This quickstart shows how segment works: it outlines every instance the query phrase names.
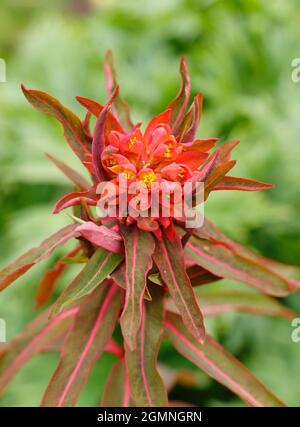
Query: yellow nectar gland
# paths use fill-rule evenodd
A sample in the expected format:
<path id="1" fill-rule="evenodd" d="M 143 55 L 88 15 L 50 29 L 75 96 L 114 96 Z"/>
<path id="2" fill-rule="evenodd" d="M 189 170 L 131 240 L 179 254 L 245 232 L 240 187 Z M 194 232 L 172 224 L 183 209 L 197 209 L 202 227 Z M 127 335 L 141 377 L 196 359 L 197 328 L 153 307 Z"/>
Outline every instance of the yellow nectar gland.
<path id="1" fill-rule="evenodd" d="M 164 156 L 166 158 L 170 158 L 172 154 L 172 144 L 170 143 L 169 142 L 168 146 L 165 151 Z"/>
<path id="2" fill-rule="evenodd" d="M 137 142 L 138 141 L 136 136 L 132 137 L 131 137 L 128 144 L 129 148 L 133 148 L 134 146 Z"/>
<path id="3" fill-rule="evenodd" d="M 107 167 L 112 167 L 117 165 L 117 163 L 115 159 L 111 158 L 110 158 L 106 160 L 106 163 Z"/>
<path id="4" fill-rule="evenodd" d="M 147 188 L 151 188 L 152 184 L 157 181 L 157 178 L 154 172 L 152 171 L 147 171 L 142 173 L 139 178 L 147 187 Z"/>
<path id="5" fill-rule="evenodd" d="M 186 170 L 183 168 L 181 168 L 181 169 L 177 176 L 179 180 L 181 180 L 185 178 Z"/>
<path id="6" fill-rule="evenodd" d="M 125 169 L 121 172 L 123 173 L 127 176 L 125 177 L 130 180 L 131 179 L 135 176 L 135 173 L 129 169 Z"/>

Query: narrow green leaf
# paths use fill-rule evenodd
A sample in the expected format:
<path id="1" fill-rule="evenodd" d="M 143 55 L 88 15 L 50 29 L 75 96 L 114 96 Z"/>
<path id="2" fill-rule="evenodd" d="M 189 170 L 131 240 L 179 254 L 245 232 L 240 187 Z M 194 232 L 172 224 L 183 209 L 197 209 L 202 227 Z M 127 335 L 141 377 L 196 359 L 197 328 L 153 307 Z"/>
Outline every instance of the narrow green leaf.
<path id="1" fill-rule="evenodd" d="M 58 260 L 51 269 L 48 269 L 43 275 L 38 285 L 35 297 L 35 303 L 36 309 L 40 308 L 49 301 L 52 295 L 56 285 L 59 280 L 64 273 L 68 266 L 64 261 L 68 258 L 77 255 L 81 249 L 80 245 Z"/>
<path id="2" fill-rule="evenodd" d="M 151 293 L 153 298 L 151 302 L 143 302 L 142 320 L 140 332 L 137 337 L 137 341 L 135 350 L 131 351 L 125 342 L 125 360 L 129 377 L 131 397 L 137 406 L 147 407 L 158 406 L 168 406 L 168 401 L 166 391 L 163 382 L 157 369 L 157 359 L 163 328 L 163 289 L 158 286 L 152 286 Z"/>
<path id="3" fill-rule="evenodd" d="M 229 312 L 241 312 L 259 315 L 279 316 L 289 319 L 296 317 L 296 313 L 286 307 L 274 298 L 254 292 L 234 290 L 226 290 L 206 291 L 201 288 L 195 289 L 195 294 L 198 302 L 201 307 L 204 316 L 214 316 Z M 166 305 L 167 309 L 174 312 L 178 312 L 173 301 L 169 298 Z"/>
<path id="4" fill-rule="evenodd" d="M 184 117 L 188 105 L 190 94 L 190 79 L 189 72 L 187 66 L 185 57 L 182 57 L 180 64 L 180 68 L 181 86 L 179 91 L 177 95 L 170 103 L 168 107 L 172 109 L 172 114 L 170 122 L 174 134 L 178 133 Z"/>
<path id="5" fill-rule="evenodd" d="M 291 292 L 300 289 L 300 267 L 281 263 L 277 261 L 259 255 L 252 250 L 239 243 L 232 240 L 226 236 L 211 222 L 206 219 L 203 227 L 194 232 L 197 237 L 208 239 L 224 245 L 234 253 L 249 258 L 255 262 L 264 266 L 281 276 L 287 282 Z"/>
<path id="6" fill-rule="evenodd" d="M 201 344 L 190 335 L 183 325 L 179 316 L 173 313 L 168 313 L 165 323 L 166 331 L 167 335 L 179 353 L 189 360 L 217 381 L 224 385 L 248 404 L 255 407 L 284 406 L 286 405 L 280 400 L 270 391 L 243 365 L 232 355 L 225 350 L 222 346 L 215 341 L 209 336 L 207 336 L 204 344 Z"/>
<path id="7" fill-rule="evenodd" d="M 188 329 L 198 340 L 203 341 L 205 337 L 205 328 L 201 311 L 195 297 L 194 291 L 185 269 L 183 251 L 180 239 L 177 235 L 176 238 L 173 242 L 170 242 L 164 237 L 157 242 L 154 257 L 154 261 L 158 268 L 162 279 L 166 284 L 173 299 L 182 317 L 184 323 Z"/>
<path id="8" fill-rule="evenodd" d="M 196 134 L 199 124 L 202 113 L 203 101 L 203 95 L 200 91 L 194 98 L 194 100 L 190 108 L 185 115 L 181 124 L 178 137 L 181 143 L 187 144 L 191 144 L 194 142 Z"/>
<path id="9" fill-rule="evenodd" d="M 128 407 L 130 403 L 130 393 L 128 376 L 127 376 L 124 359 L 121 359 L 116 362 L 112 368 L 108 377 L 103 394 L 101 404 L 102 407 Z"/>
<path id="10" fill-rule="evenodd" d="M 290 286 L 287 280 L 263 264 L 242 255 L 231 250 L 228 246 L 215 241 L 200 238 L 192 236 L 186 246 L 185 251 L 188 258 L 212 273 L 220 277 L 232 279 L 250 285 L 267 294 L 275 296 L 285 296 L 289 294 Z"/>
<path id="11" fill-rule="evenodd" d="M 155 247 L 155 242 L 151 233 L 141 230 L 135 225 L 131 227 L 122 228 L 122 232 L 125 246 L 125 257 L 126 269 L 125 273 L 126 281 L 126 296 L 124 309 L 120 321 L 123 337 L 132 351 L 135 347 L 137 334 L 141 324 L 143 299 L 147 283 L 147 274 L 152 266 L 152 257 Z"/>
<path id="12" fill-rule="evenodd" d="M 0 346 L 0 394 L 4 391 L 6 387 L 28 360 L 48 346 L 55 342 L 66 333 L 71 324 L 73 318 L 77 311 L 76 308 L 62 313 L 58 316 L 50 321 L 48 320 L 50 309 L 45 311 L 35 319 L 29 323 L 24 331 L 5 344 Z"/>
<path id="13" fill-rule="evenodd" d="M 124 257 L 123 255 L 110 252 L 100 248 L 93 255 L 82 270 L 62 293 L 55 303 L 53 309 L 52 314 L 54 315 L 65 309 L 78 303 L 79 300 L 89 294 L 101 283 L 108 277 L 113 270 L 117 267 Z"/>
<path id="14" fill-rule="evenodd" d="M 126 290 L 126 266 L 125 261 L 119 265 L 111 274 L 111 278 L 113 279 L 115 283 L 123 289 Z M 147 286 L 146 286 L 145 290 L 144 297 L 146 300 L 151 301 L 151 296 Z"/>
<path id="15" fill-rule="evenodd" d="M 122 301 L 122 294 L 119 288 L 110 281 L 97 287 L 92 294 L 86 297 L 76 317 L 73 325 L 65 341 L 58 366 L 48 385 L 42 400 L 41 406 L 54 406 L 58 407 L 67 406 L 74 406 L 82 389 L 86 383 L 92 368 L 104 351 L 106 346 L 111 339 L 120 312 Z"/>
<path id="16" fill-rule="evenodd" d="M 163 282 L 162 281 L 159 273 L 153 273 L 148 276 L 148 278 L 151 282 L 156 284 L 160 286 L 163 286 Z"/>
<path id="17" fill-rule="evenodd" d="M 75 170 L 60 160 L 46 153 L 46 155 L 56 166 L 60 171 L 76 185 L 79 189 L 84 191 L 88 189 L 91 185 L 84 177 Z"/>
<path id="18" fill-rule="evenodd" d="M 199 229 L 194 232 L 195 236 L 215 242 L 225 246 L 231 251 L 236 254 L 250 259 L 255 262 L 266 267 L 281 276 L 287 283 L 291 292 L 300 289 L 300 267 L 284 264 L 279 262 L 259 255 L 252 250 L 235 241 L 232 240 L 223 234 L 212 222 L 205 219 L 204 225 Z"/>
<path id="19" fill-rule="evenodd" d="M 67 267 L 67 265 L 60 262 L 60 259 L 54 266 L 54 267 L 46 271 L 42 277 L 38 285 L 37 290 L 35 297 L 35 303 L 36 309 L 39 309 L 50 300 L 56 285 L 59 280 L 65 271 Z"/>
<path id="20" fill-rule="evenodd" d="M 64 244 L 70 239 L 76 235 L 75 230 L 77 226 L 76 224 L 71 224 L 63 228 L 41 243 L 41 245 L 37 247 L 31 249 L 9 265 L 3 268 L 0 272 L 0 291 L 4 289 L 27 271 L 34 265 L 40 262 L 50 256 L 53 251 L 59 246 Z"/>
<path id="21" fill-rule="evenodd" d="M 236 162 L 235 160 L 230 160 L 228 161 L 215 167 L 204 182 L 205 188 L 205 200 L 206 200 L 209 194 L 219 182 L 223 179 L 224 179 L 225 175 L 235 166 Z"/>
<path id="22" fill-rule="evenodd" d="M 205 269 L 197 265 L 193 265 L 193 266 L 187 268 L 187 273 L 190 279 L 191 283 L 193 287 L 197 287 L 206 284 L 215 282 L 221 280 L 221 278 L 217 276 L 214 275 Z"/>
<path id="23" fill-rule="evenodd" d="M 72 149 L 79 158 L 81 160 L 85 160 L 89 152 L 86 146 L 90 146 L 90 142 L 83 128 L 81 120 L 71 111 L 65 107 L 55 98 L 45 92 L 29 89 L 22 85 L 23 92 L 28 101 L 39 111 L 45 114 L 50 115 L 59 121 L 62 125 L 64 129 L 64 134 L 67 141 Z"/>
<path id="24" fill-rule="evenodd" d="M 113 109 L 117 116 L 121 124 L 126 131 L 130 131 L 134 126 L 130 116 L 130 109 L 126 101 L 122 98 L 119 93 L 114 102 Z M 111 96 L 111 95 L 118 85 L 117 77 L 112 50 L 108 50 L 105 55 L 104 68 L 106 78 L 108 95 Z"/>
<path id="25" fill-rule="evenodd" d="M 213 191 L 222 190 L 230 190 L 251 191 L 258 191 L 272 189 L 274 185 L 263 182 L 252 179 L 235 177 L 233 176 L 224 176 L 224 178 L 220 181 L 217 184 L 213 189 Z"/>

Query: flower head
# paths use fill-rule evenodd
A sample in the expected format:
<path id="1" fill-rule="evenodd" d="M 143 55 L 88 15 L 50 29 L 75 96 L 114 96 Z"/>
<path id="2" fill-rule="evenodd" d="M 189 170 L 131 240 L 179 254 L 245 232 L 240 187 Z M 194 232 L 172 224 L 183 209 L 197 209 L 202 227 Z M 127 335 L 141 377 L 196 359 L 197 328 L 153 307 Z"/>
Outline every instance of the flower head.
<path id="1" fill-rule="evenodd" d="M 133 124 L 127 104 L 121 96 L 114 69 L 112 54 L 109 50 L 106 56 L 104 66 L 109 97 L 105 106 L 87 98 L 77 97 L 78 102 L 85 107 L 87 112 L 83 121 L 68 110 L 63 110 L 56 100 L 47 94 L 22 88 L 26 96 L 39 110 L 41 104 L 37 104 L 37 99 L 41 98 L 49 104 L 55 104 L 53 110 L 62 112 L 53 114 L 64 125 L 66 138 L 90 175 L 92 184 L 88 184 L 78 177 L 78 172 L 71 172 L 60 161 L 54 160 L 57 165 L 70 177 L 79 189 L 62 197 L 55 206 L 54 214 L 70 206 L 97 205 L 113 202 L 115 210 L 104 219 L 100 216 L 93 217 L 92 221 L 99 225 L 113 221 L 117 228 L 120 223 L 129 225 L 136 223 L 139 228 L 154 233 L 159 238 L 163 232 L 171 241 L 176 235 L 174 225 L 177 221 L 182 225 L 186 218 L 184 209 L 179 214 L 178 205 L 185 206 L 183 187 L 187 184 L 204 183 L 204 200 L 212 190 L 233 189 L 251 191 L 271 188 L 269 184 L 227 176 L 228 171 L 236 164 L 230 158 L 232 149 L 237 145 L 238 141 L 232 141 L 224 144 L 213 153 L 210 153 L 218 138 L 196 138 L 196 133 L 201 117 L 203 97 L 200 91 L 194 98 L 190 106 L 190 79 L 185 58 L 182 58 L 180 65 L 181 85 L 178 93 L 163 112 L 154 117 L 143 129 L 141 123 Z M 97 118 L 94 130 L 90 125 L 90 119 L 93 114 Z M 195 204 L 195 190 L 190 190 L 191 202 Z M 128 187 L 139 190 L 139 198 Z M 84 221 L 92 217 L 85 215 Z M 154 199 L 158 206 L 154 206 Z"/>

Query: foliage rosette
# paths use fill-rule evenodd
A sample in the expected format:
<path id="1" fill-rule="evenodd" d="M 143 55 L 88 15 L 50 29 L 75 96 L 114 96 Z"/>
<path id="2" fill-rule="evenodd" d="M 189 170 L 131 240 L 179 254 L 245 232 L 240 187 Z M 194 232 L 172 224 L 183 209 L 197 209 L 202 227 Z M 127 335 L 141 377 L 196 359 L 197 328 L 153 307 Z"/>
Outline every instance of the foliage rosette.
<path id="1" fill-rule="evenodd" d="M 225 236 L 216 226 L 206 219 L 200 227 L 187 228 L 184 217 L 176 215 L 174 198 L 170 203 L 170 216 L 161 215 L 163 200 L 159 199 L 159 207 L 157 216 L 137 216 L 120 210 L 122 194 L 121 179 L 125 177 L 128 182 L 136 186 L 142 184 L 148 200 L 158 184 L 165 188 L 199 182 L 203 183 L 203 201 L 214 191 L 226 190 L 257 191 L 271 189 L 272 185 L 255 180 L 227 175 L 236 163 L 230 156 L 239 141 L 231 141 L 214 148 L 218 138 L 196 138 L 196 132 L 201 118 L 203 97 L 199 92 L 190 103 L 190 79 L 185 58 L 180 63 L 181 86 L 177 95 L 162 113 L 153 118 L 142 131 L 141 123 L 134 124 L 127 104 L 120 93 L 111 51 L 105 56 L 104 67 L 107 84 L 108 100 L 105 105 L 81 96 L 76 99 L 87 111 L 82 120 L 47 93 L 22 87 L 25 97 L 36 109 L 57 119 L 63 127 L 65 138 L 89 175 L 89 179 L 51 155 L 47 156 L 71 181 L 74 188 L 57 202 L 54 208 L 55 215 L 68 208 L 73 208 L 73 222 L 62 229 L 0 271 L 0 289 L 3 290 L 36 264 L 48 257 L 59 247 L 72 240 L 75 246 L 52 266 L 42 277 L 37 287 L 36 305 L 40 312 L 22 333 L 0 348 L 0 393 L 4 391 L 9 383 L 28 360 L 39 352 L 56 351 L 60 353 L 59 363 L 46 389 L 41 402 L 42 406 L 74 406 L 95 364 L 105 352 L 112 352 L 118 359 L 108 377 L 102 398 L 103 406 L 166 406 L 170 404 L 164 373 L 159 364 L 158 357 L 161 340 L 167 338 L 179 353 L 234 393 L 250 406 L 281 406 L 285 405 L 244 366 L 205 331 L 205 318 L 232 311 L 291 318 L 294 314 L 276 299 L 299 289 L 299 267 L 288 266 L 265 258 Z M 101 217 L 95 207 L 106 198 L 97 190 L 108 183 L 115 190 L 117 208 L 115 216 Z M 83 268 L 50 306 L 56 284 L 70 263 L 84 263 Z M 231 279 L 252 286 L 256 291 L 221 291 L 207 292 L 205 286 L 225 278 Z M 127 206 L 136 206 L 135 195 L 127 198 Z"/>

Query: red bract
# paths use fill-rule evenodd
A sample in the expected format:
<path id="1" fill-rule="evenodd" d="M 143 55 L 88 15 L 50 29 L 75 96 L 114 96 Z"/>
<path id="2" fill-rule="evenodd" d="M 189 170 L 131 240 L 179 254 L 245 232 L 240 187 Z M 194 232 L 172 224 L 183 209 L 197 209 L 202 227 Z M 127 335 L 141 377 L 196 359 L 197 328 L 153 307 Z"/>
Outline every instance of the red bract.
<path id="1" fill-rule="evenodd" d="M 299 269 L 266 259 L 224 236 L 213 224 L 206 219 L 202 227 L 188 228 L 182 218 L 174 214 L 175 198 L 168 218 L 160 213 L 151 217 L 136 217 L 130 214 L 122 215 L 120 211 L 122 193 L 121 178 L 125 176 L 129 183 L 144 184 L 147 199 L 157 183 L 167 187 L 175 183 L 182 187 L 188 182 L 202 182 L 204 186 L 204 200 L 213 191 L 227 189 L 249 191 L 266 190 L 273 186 L 262 182 L 227 175 L 235 163 L 230 154 L 239 141 L 227 142 L 211 153 L 217 138 L 196 139 L 196 133 L 202 110 L 202 94 L 198 94 L 189 107 L 190 81 L 185 59 L 180 64 L 181 86 L 178 94 L 165 110 L 152 119 L 142 131 L 141 124 L 133 124 L 127 104 L 121 96 L 117 81 L 111 52 L 107 52 L 105 63 L 105 70 L 109 99 L 105 105 L 83 97 L 76 98 L 87 110 L 83 121 L 47 93 L 22 87 L 25 96 L 35 108 L 56 118 L 63 126 L 66 140 L 89 173 L 89 181 L 61 161 L 48 156 L 76 187 L 56 203 L 54 214 L 73 206 L 75 223 L 60 230 L 37 247 L 30 250 L 0 272 L 0 290 L 4 289 L 35 264 L 50 256 L 55 249 L 69 240 L 76 242 L 74 249 L 58 261 L 42 278 L 38 287 L 36 301 L 38 308 L 49 302 L 56 284 L 70 263 L 84 263 L 82 270 L 64 290 L 56 301 L 33 321 L 24 332 L 0 348 L 0 391 L 4 390 L 12 378 L 30 357 L 43 351 L 56 351 L 60 353 L 60 361 L 42 399 L 42 406 L 74 406 L 96 361 L 106 352 L 112 352 L 118 359 L 108 378 L 102 401 L 105 406 L 167 406 L 169 402 L 162 371 L 158 372 L 157 361 L 161 339 L 166 334 L 178 352 L 252 406 L 280 406 L 284 404 L 245 367 L 205 333 L 205 318 L 229 311 L 237 311 L 291 318 L 293 313 L 273 297 L 284 297 L 299 288 Z M 104 182 L 114 186 L 119 210 L 108 218 L 99 217 L 93 208 L 104 196 L 97 191 Z M 202 285 L 215 282 L 226 277 L 254 287 L 259 292 L 205 291 Z M 114 332 L 117 324 L 121 325 L 122 339 Z M 96 116 L 96 123 L 92 131 L 90 119 L 92 115 Z M 134 198 L 128 197 L 128 206 L 133 205 Z"/>

